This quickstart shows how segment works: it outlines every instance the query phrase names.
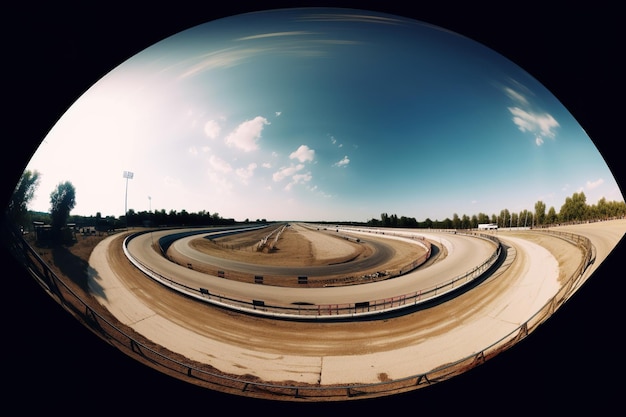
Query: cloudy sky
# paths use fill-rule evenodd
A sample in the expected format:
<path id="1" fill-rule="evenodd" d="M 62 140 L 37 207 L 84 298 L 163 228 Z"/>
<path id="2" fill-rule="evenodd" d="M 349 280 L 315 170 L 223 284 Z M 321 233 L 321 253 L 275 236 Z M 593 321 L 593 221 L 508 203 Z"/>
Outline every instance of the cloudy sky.
<path id="1" fill-rule="evenodd" d="M 217 20 L 187 30 L 155 44 L 120 65 L 92 86 L 50 130 L 26 168 L 40 172 L 41 182 L 29 209 L 49 212 L 49 196 L 59 182 L 70 181 L 76 188 L 76 205 L 71 214 L 121 216 L 127 207 L 136 211 L 158 210 L 218 213 L 222 217 L 276 220 L 366 221 L 383 213 L 434 220 L 458 215 L 529 210 L 540 200 L 558 211 L 568 196 L 583 190 L 590 205 L 603 196 L 609 200 L 624 200 L 612 175 L 590 138 L 560 102 L 530 75 L 504 57 L 463 36 L 425 23 L 389 15 L 342 9 L 293 9 L 249 14 Z M 133 173 L 133 179 L 124 179 L 124 170 Z"/>

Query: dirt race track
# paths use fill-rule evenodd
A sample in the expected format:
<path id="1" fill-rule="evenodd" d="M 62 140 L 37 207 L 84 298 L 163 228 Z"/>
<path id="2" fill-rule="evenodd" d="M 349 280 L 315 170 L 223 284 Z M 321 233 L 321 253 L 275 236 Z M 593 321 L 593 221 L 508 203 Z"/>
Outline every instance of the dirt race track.
<path id="1" fill-rule="evenodd" d="M 535 231 L 502 231 L 494 232 L 511 250 L 501 269 L 474 288 L 449 301 L 405 315 L 377 320 L 350 322 L 301 322 L 257 317 L 214 307 L 183 296 L 149 279 L 130 264 L 121 249 L 125 233 L 100 238 L 94 237 L 80 238 L 74 250 L 78 252 L 82 238 L 89 261 L 87 288 L 96 308 L 101 309 L 118 322 L 120 327 L 148 345 L 174 358 L 207 370 L 238 379 L 268 383 L 325 386 L 348 384 L 374 384 L 421 373 L 479 351 L 526 320 L 552 297 L 580 264 L 582 253 L 578 248 L 562 239 Z M 586 273 L 586 280 L 626 232 L 626 220 L 554 228 L 579 233 L 590 238 L 596 249 L 597 260 Z M 280 247 L 286 263 L 293 262 L 289 246 L 309 248 L 309 262 L 327 257 L 312 236 L 286 236 Z M 351 251 L 344 241 L 337 240 L 336 255 L 342 246 L 346 257 Z M 181 379 L 181 374 L 158 368 L 162 372 Z"/>
<path id="2" fill-rule="evenodd" d="M 268 234 L 267 230 L 248 232 L 211 240 L 200 237 L 190 241 L 189 245 L 198 251 L 222 259 L 233 260 L 261 266 L 276 266 L 319 267 L 354 263 L 371 257 L 375 249 L 367 243 L 358 243 L 347 239 L 333 230 L 323 231 L 308 230 L 299 224 L 292 224 L 282 232 L 276 246 L 271 249 L 256 250 L 258 242 Z M 407 260 L 419 258 L 426 254 L 426 249 L 415 244 L 399 241 L 393 244 L 393 255 L 386 262 L 358 271 L 358 276 L 373 274 L 383 271 L 389 274 L 394 274 L 407 264 Z M 214 265 L 204 264 L 199 265 L 179 252 L 174 246 L 169 249 L 167 255 L 169 259 L 183 266 L 193 263 L 194 269 L 217 275 L 217 270 L 225 268 Z M 264 284 L 282 286 L 301 286 L 294 280 L 286 280 L 282 277 L 264 274 Z M 344 277 L 344 274 L 329 274 L 310 278 L 307 286 L 322 286 L 335 279 Z M 241 281 L 250 281 L 250 275 L 231 270 L 227 272 L 227 279 Z M 369 240 L 387 243 L 390 240 L 370 236 Z"/>

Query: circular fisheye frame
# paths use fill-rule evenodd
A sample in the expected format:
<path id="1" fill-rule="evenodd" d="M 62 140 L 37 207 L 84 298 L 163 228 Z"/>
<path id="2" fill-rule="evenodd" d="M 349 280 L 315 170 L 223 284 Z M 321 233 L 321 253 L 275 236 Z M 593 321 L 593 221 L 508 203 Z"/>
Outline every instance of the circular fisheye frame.
<path id="1" fill-rule="evenodd" d="M 610 170 L 587 134 L 556 97 L 523 69 L 479 43 L 441 27 L 395 15 L 356 9 L 330 8 L 292 8 L 240 14 L 195 26 L 162 40 L 128 59 L 93 84 L 54 125 L 27 165 L 9 206 L 21 261 L 53 297 L 99 336 L 132 358 L 167 375 L 214 391 L 272 400 L 327 402 L 389 396 L 430 386 L 461 375 L 517 344 L 553 315 L 597 269 L 626 232 L 626 205 Z"/>

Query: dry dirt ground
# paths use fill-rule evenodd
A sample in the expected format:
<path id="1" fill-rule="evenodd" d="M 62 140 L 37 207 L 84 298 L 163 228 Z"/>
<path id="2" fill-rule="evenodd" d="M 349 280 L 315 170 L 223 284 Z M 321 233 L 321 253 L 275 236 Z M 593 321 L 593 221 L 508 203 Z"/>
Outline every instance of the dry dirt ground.
<path id="1" fill-rule="evenodd" d="M 199 237 L 190 242 L 190 246 L 201 252 L 218 257 L 258 265 L 289 266 L 321 266 L 348 263 L 365 259 L 371 256 L 375 249 L 367 242 L 376 241 L 389 245 L 390 240 L 374 236 L 360 242 L 349 239 L 344 234 L 338 233 L 332 229 L 327 231 L 307 230 L 303 225 L 293 224 L 283 230 L 276 242 L 269 238 L 270 247 L 266 246 L 260 251 L 258 243 L 269 234 L 267 229 L 232 235 L 212 240 Z M 386 262 L 367 269 L 360 269 L 350 276 L 343 274 L 328 274 L 316 277 L 310 277 L 306 286 L 350 285 L 367 281 L 388 279 L 399 274 L 410 261 L 426 256 L 426 248 L 418 244 L 394 240 L 392 257 Z M 284 277 L 264 274 L 264 285 L 287 286 L 304 286 L 295 280 L 285 280 Z M 169 259 L 184 266 L 193 261 L 178 252 L 173 247 L 166 252 Z M 215 265 L 194 263 L 195 270 L 215 275 L 225 268 Z M 251 281 L 250 274 L 245 274 L 234 271 L 224 271 L 226 279 L 241 281 Z M 443 258 L 437 250 L 437 259 Z"/>
<path id="2" fill-rule="evenodd" d="M 512 285 L 523 270 L 525 265 L 522 253 L 501 275 L 489 278 L 472 290 L 457 297 L 454 303 L 445 303 L 420 311 L 418 319 L 412 314 L 381 320 L 354 322 L 297 322 L 256 317 L 214 307 L 185 297 L 149 279 L 130 264 L 121 249 L 126 232 L 121 232 L 113 236 L 78 236 L 75 244 L 66 247 L 39 248 L 38 252 L 51 266 L 54 272 L 95 311 L 130 335 L 153 349 L 202 369 L 254 380 L 273 381 L 272 376 L 251 372 L 242 376 L 241 370 L 218 370 L 191 355 L 170 350 L 147 338 L 132 326 L 120 322 L 94 295 L 89 283 L 90 270 L 89 259 L 95 247 L 106 238 L 114 239 L 105 258 L 111 268 L 116 270 L 123 285 L 143 304 L 150 306 L 156 315 L 164 317 L 193 333 L 202 335 L 219 343 L 244 348 L 252 346 L 261 349 L 264 355 L 300 355 L 304 357 L 357 357 L 361 354 L 374 354 L 402 348 L 424 340 L 444 335 L 461 322 L 470 314 L 478 314 Z M 566 280 L 580 264 L 580 253 L 564 240 L 536 233 L 521 232 L 520 237 L 541 244 L 557 259 L 560 269 L 560 280 Z M 294 261 L 294 253 L 300 253 L 303 247 L 308 247 L 308 261 L 314 262 L 314 244 L 298 235 L 285 234 L 284 239 L 280 244 L 280 250 L 270 255 L 273 263 L 282 256 L 287 263 Z M 239 251 L 247 259 L 268 254 Z M 367 256 L 367 249 L 357 245 L 354 249 L 360 256 Z M 180 373 L 157 367 L 160 371 L 182 379 Z M 204 242 L 195 244 L 201 250 L 218 250 L 218 248 L 208 248 Z M 378 375 L 379 382 L 389 380 L 389 376 L 381 371 Z M 416 250 L 412 247 L 399 250 L 400 255 L 407 255 L 403 250 Z M 142 358 L 130 352 L 131 356 L 143 363 Z M 275 381 L 286 383 L 286 378 L 278 377 Z M 222 240 L 221 245 L 235 244 Z M 123 345 L 120 350 L 129 350 Z M 232 250 L 227 256 L 233 256 Z"/>

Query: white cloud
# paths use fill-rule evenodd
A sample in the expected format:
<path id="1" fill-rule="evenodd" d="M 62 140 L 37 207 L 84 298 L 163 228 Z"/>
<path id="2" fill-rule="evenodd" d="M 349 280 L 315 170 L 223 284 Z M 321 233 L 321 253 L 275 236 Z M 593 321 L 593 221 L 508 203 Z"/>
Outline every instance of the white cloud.
<path id="1" fill-rule="evenodd" d="M 530 101 L 522 94 L 508 87 L 503 88 L 506 95 L 518 105 L 507 108 L 513 117 L 513 121 L 520 131 L 535 134 L 535 142 L 537 146 L 543 145 L 545 138 L 554 138 L 556 135 L 555 129 L 560 126 L 553 116 L 545 112 L 532 111 Z"/>
<path id="2" fill-rule="evenodd" d="M 196 146 L 191 146 L 188 150 L 189 154 L 194 155 L 192 156 L 197 156 L 200 152 L 205 153 L 211 152 L 210 151 L 210 147 L 206 146 L 202 146 L 199 150 Z"/>
<path id="3" fill-rule="evenodd" d="M 285 186 L 285 190 L 289 191 L 294 185 L 307 183 L 311 181 L 312 177 L 311 173 L 310 172 L 303 174 L 299 174 L 293 175 L 291 181 Z"/>
<path id="4" fill-rule="evenodd" d="M 289 177 L 293 175 L 304 168 L 304 164 L 299 164 L 297 165 L 292 165 L 288 167 L 284 167 L 282 168 L 278 171 L 273 174 L 273 180 L 276 182 L 283 180 L 285 178 Z"/>
<path id="5" fill-rule="evenodd" d="M 237 175 L 244 184 L 248 184 L 248 180 L 253 176 L 254 172 L 254 171 L 257 167 L 257 163 L 251 163 L 245 168 L 239 168 L 235 171 Z"/>
<path id="6" fill-rule="evenodd" d="M 213 170 L 219 172 L 224 173 L 228 173 L 232 171 L 232 168 L 229 163 L 225 161 L 214 155 L 210 155 L 212 156 L 209 159 L 209 163 Z"/>
<path id="7" fill-rule="evenodd" d="M 310 172 L 309 172 L 305 174 L 298 174 L 293 176 L 292 178 L 295 183 L 300 183 L 309 182 L 312 178 L 312 176 Z"/>
<path id="8" fill-rule="evenodd" d="M 332 165 L 338 167 L 343 167 L 347 166 L 350 162 L 350 159 L 346 156 L 344 156 L 344 158 Z"/>
<path id="9" fill-rule="evenodd" d="M 265 163 L 263 163 L 262 166 L 263 168 L 267 168 L 268 169 L 272 167 L 272 164 L 267 162 Z"/>
<path id="10" fill-rule="evenodd" d="M 505 87 L 504 90 L 507 95 L 512 99 L 517 102 L 523 105 L 528 105 L 529 103 L 525 96 L 508 87 Z"/>
<path id="11" fill-rule="evenodd" d="M 204 128 L 204 134 L 211 139 L 216 139 L 220 133 L 221 129 L 220 125 L 214 120 L 210 120 L 205 123 Z"/>
<path id="12" fill-rule="evenodd" d="M 230 146 L 234 146 L 247 152 L 258 149 L 257 141 L 261 136 L 264 126 L 270 124 L 264 117 L 258 116 L 251 120 L 248 120 L 242 123 L 232 132 L 225 139 L 226 144 Z"/>
<path id="13" fill-rule="evenodd" d="M 300 162 L 311 161 L 314 159 L 315 151 L 311 149 L 307 146 L 305 145 L 301 145 L 298 149 L 290 154 L 289 158 L 292 159 L 298 159 Z"/>
<path id="14" fill-rule="evenodd" d="M 275 116 L 278 117 L 283 113 L 281 111 L 277 111 L 276 113 L 275 111 Z"/>
<path id="15" fill-rule="evenodd" d="M 604 180 L 601 178 L 595 181 L 587 181 L 586 186 L 587 189 L 589 190 L 594 189 L 600 186 L 604 183 Z"/>
<path id="16" fill-rule="evenodd" d="M 539 114 L 522 109 L 518 107 L 510 107 L 509 110 L 513 116 L 513 121 L 518 127 L 520 131 L 533 133 L 538 137 L 542 139 L 541 143 L 543 143 L 543 138 L 555 138 L 555 128 L 559 127 L 559 124 L 550 114 L 546 113 Z"/>
<path id="17" fill-rule="evenodd" d="M 195 76 L 203 72 L 217 68 L 228 68 L 236 66 L 245 61 L 252 56 L 263 54 L 266 51 L 263 49 L 226 49 L 199 56 L 194 59 L 197 63 L 188 65 L 183 72 L 179 75 L 179 79 Z"/>
<path id="18" fill-rule="evenodd" d="M 340 148 L 344 147 L 343 146 L 343 144 L 339 143 L 338 145 L 337 140 L 334 136 L 330 136 L 331 142 L 333 145 L 337 145 Z"/>

